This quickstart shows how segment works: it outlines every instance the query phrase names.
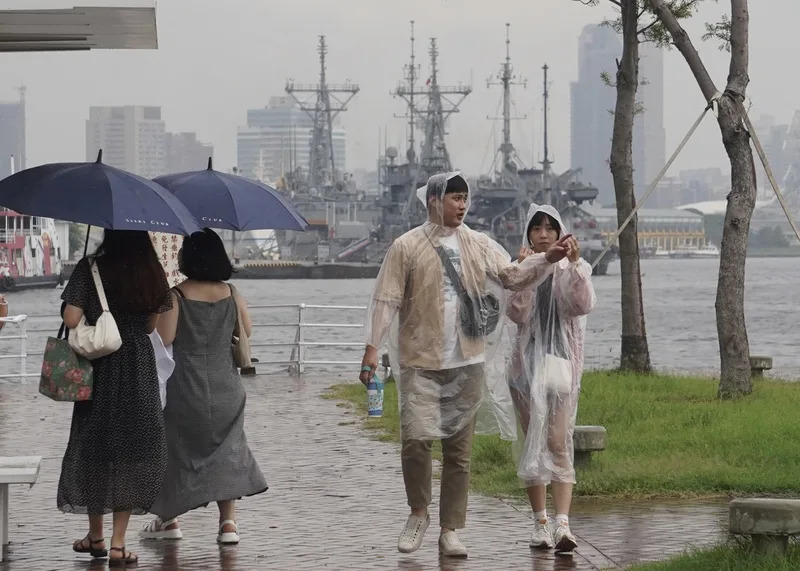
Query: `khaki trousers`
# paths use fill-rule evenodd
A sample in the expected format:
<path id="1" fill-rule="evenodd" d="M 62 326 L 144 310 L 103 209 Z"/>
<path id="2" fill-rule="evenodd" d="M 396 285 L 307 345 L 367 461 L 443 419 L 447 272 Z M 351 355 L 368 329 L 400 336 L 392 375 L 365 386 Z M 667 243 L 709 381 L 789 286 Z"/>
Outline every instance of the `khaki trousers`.
<path id="1" fill-rule="evenodd" d="M 451 382 L 466 383 L 462 390 L 458 392 L 458 403 L 453 403 L 443 396 L 439 403 L 443 417 L 452 418 L 453 409 L 461 410 L 467 423 L 451 436 L 442 438 L 442 467 L 440 501 L 440 527 L 451 529 L 465 528 L 470 478 L 470 463 L 475 421 L 475 411 L 480 403 L 483 392 L 483 363 L 459 368 L 436 371 L 422 371 L 418 370 L 400 371 L 407 376 L 404 380 L 411 381 L 412 375 L 419 375 L 435 381 L 443 386 Z M 432 493 L 432 440 L 412 439 L 403 438 L 401 446 L 401 462 L 408 504 L 412 508 L 425 508 L 430 505 Z M 404 385 L 409 388 L 409 382 Z"/>

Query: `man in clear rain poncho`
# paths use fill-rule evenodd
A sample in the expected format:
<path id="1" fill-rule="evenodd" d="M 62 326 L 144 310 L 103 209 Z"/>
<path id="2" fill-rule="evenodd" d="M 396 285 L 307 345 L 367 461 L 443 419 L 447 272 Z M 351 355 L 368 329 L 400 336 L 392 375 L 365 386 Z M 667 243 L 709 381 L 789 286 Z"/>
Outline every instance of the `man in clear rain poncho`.
<path id="1" fill-rule="evenodd" d="M 431 502 L 431 441 L 441 439 L 443 456 L 441 482 L 439 551 L 446 556 L 466 557 L 467 553 L 455 531 L 465 526 L 470 470 L 471 447 L 474 430 L 499 432 L 508 440 L 516 437 L 516 422 L 505 372 L 505 356 L 502 339 L 505 310 L 504 289 L 521 290 L 542 279 L 552 265 L 565 257 L 567 236 L 552 245 L 545 253 L 530 255 L 521 263 L 511 263 L 509 253 L 484 234 L 472 230 L 462 224 L 470 203 L 469 185 L 459 173 L 436 174 L 416 193 L 427 209 L 428 221 L 397 238 L 386 254 L 374 288 L 366 323 L 366 345 L 360 380 L 366 384 L 378 367 L 378 350 L 389 337 L 390 359 L 398 387 L 401 424 L 401 461 L 407 497 L 411 513 L 397 543 L 399 551 L 407 554 L 419 548 L 429 523 L 428 506 Z"/>
<path id="2" fill-rule="evenodd" d="M 554 548 L 559 552 L 572 551 L 578 545 L 570 530 L 568 518 L 575 475 L 573 460 L 573 438 L 583 364 L 586 316 L 595 307 L 596 299 L 591 280 L 591 266 L 580 256 L 579 245 L 573 237 L 566 241 L 568 256 L 549 267 L 544 279 L 530 287 L 512 294 L 508 301 L 507 314 L 518 326 L 508 377 L 512 395 L 525 439 L 524 444 L 516 449 L 518 475 L 524 482 L 534 514 L 535 521 L 530 543 L 533 548 Z M 533 205 L 529 208 L 519 260 L 545 252 L 568 232 L 559 213 L 552 205 Z M 547 484 L 551 485 L 556 511 L 556 530 L 551 534 L 545 508 Z"/>

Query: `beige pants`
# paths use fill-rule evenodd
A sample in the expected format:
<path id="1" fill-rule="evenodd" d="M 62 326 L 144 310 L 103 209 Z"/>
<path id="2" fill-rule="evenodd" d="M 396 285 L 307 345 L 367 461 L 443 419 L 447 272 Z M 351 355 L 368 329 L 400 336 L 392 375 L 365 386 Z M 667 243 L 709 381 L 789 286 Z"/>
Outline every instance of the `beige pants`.
<path id="1" fill-rule="evenodd" d="M 413 376 L 421 376 L 434 381 L 443 386 L 459 378 L 459 383 L 468 378 L 468 382 L 457 395 L 458 403 L 443 397 L 439 403 L 444 418 L 452 418 L 453 409 L 461 410 L 466 417 L 464 426 L 450 436 L 442 438 L 442 468 L 440 502 L 440 526 L 449 529 L 460 529 L 465 527 L 470 479 L 470 464 L 476 409 L 480 403 L 483 392 L 483 363 L 455 369 L 436 371 L 424 371 L 416 370 L 400 371 L 404 377 L 406 390 L 413 390 Z M 412 509 L 425 508 L 431 504 L 432 473 L 432 440 L 412 439 L 403 438 L 401 448 L 401 459 L 408 504 Z"/>

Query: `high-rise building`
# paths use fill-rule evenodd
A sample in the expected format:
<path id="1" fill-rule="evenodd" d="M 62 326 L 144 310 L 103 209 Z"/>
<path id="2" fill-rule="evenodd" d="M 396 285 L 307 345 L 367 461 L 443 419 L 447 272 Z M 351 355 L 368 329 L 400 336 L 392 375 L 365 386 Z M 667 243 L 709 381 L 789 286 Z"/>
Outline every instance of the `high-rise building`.
<path id="1" fill-rule="evenodd" d="M 579 38 L 579 79 L 571 85 L 571 168 L 583 168 L 583 181 L 597 186 L 601 205 L 615 204 L 613 181 L 609 167 L 616 95 L 615 89 L 602 79 L 605 73 L 613 83 L 615 79 L 617 59 L 621 56 L 621 38 L 611 27 L 603 25 L 589 25 L 584 28 Z M 639 109 L 634 121 L 632 151 L 634 188 L 637 196 L 641 196 L 665 163 L 664 99 L 663 94 L 664 76 L 663 51 L 644 42 L 640 45 L 639 62 L 639 83 L 636 100 Z"/>
<path id="2" fill-rule="evenodd" d="M 598 201 L 602 206 L 615 203 L 613 183 L 608 164 L 610 154 L 616 91 L 603 80 L 603 74 L 607 74 L 614 80 L 617 59 L 621 53 L 621 43 L 617 33 L 610 26 L 590 25 L 584 28 L 579 37 L 578 63 L 579 67 L 578 80 L 571 84 L 571 167 L 583 169 L 582 181 L 597 187 L 599 191 Z"/>
<path id="3" fill-rule="evenodd" d="M 764 150 L 776 181 L 779 185 L 783 185 L 790 163 L 795 159 L 783 150 L 791 127 L 787 124 L 777 124 L 774 116 L 762 114 L 752 123 Z M 768 194 L 774 196 L 772 189 L 761 161 L 754 152 L 754 158 L 756 169 L 756 176 L 757 188 L 761 190 L 769 190 Z"/>
<path id="4" fill-rule="evenodd" d="M 120 106 L 116 107 L 90 107 L 90 116 L 86 123 L 86 160 L 95 160 L 100 149 L 103 151 L 103 162 L 110 165 L 147 178 L 154 178 L 167 172 L 165 124 L 161 117 L 161 108 L 154 106 Z"/>
<path id="5" fill-rule="evenodd" d="M 201 170 L 207 167 L 208 158 L 213 158 L 213 145 L 200 142 L 195 132 L 173 133 L 165 133 L 166 173 L 176 173 Z"/>
<path id="6" fill-rule="evenodd" d="M 664 75 L 663 50 L 649 43 L 641 43 L 639 51 L 639 85 L 637 89 L 637 101 L 642 105 L 634 119 L 633 148 L 634 185 L 637 198 L 641 197 L 666 162 L 664 118 Z"/>
<path id="7" fill-rule="evenodd" d="M 268 106 L 264 108 L 247 110 L 247 126 L 238 128 L 237 145 L 237 162 L 242 175 L 268 182 L 277 180 L 283 173 L 298 168 L 308 171 L 310 163 L 310 150 L 313 123 L 311 117 L 299 107 L 290 95 L 270 97 Z M 337 171 L 343 172 L 346 168 L 345 155 L 345 129 L 335 125 L 332 132 L 333 144 L 334 166 Z"/>
<path id="8" fill-rule="evenodd" d="M 19 102 L 7 103 L 0 103 L 0 180 L 12 174 L 11 164 L 13 156 L 14 173 L 26 168 L 26 134 L 24 88 L 20 88 L 22 95 Z"/>

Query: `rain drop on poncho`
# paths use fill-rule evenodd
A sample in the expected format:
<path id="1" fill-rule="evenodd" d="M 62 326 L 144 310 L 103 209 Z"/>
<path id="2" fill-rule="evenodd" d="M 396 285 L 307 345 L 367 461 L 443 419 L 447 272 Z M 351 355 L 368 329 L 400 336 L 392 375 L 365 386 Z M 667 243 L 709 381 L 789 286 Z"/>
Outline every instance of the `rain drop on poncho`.
<path id="1" fill-rule="evenodd" d="M 390 361 L 398 387 L 402 438 L 406 440 L 431 440 L 451 437 L 474 421 L 478 433 L 499 433 L 506 439 L 516 439 L 516 420 L 506 377 L 506 362 L 511 352 L 511 343 L 504 326 L 507 290 L 522 290 L 543 277 L 551 266 L 542 254 L 530 256 L 522 264 L 512 263 L 509 253 L 486 235 L 472 230 L 462 223 L 455 228 L 444 226 L 443 220 L 432 220 L 430 213 L 427 221 L 396 239 L 387 252 L 375 285 L 367 316 L 367 344 L 381 349 L 388 338 Z M 466 182 L 460 174 L 455 172 L 431 176 L 427 185 L 418 190 L 417 196 L 428 208 L 427 196 L 442 197 L 449 181 L 457 176 L 466 188 Z"/>
<path id="2" fill-rule="evenodd" d="M 524 436 L 524 442 L 518 450 L 518 474 L 526 486 L 548 484 L 553 481 L 575 484 L 573 457 L 573 438 L 583 365 L 586 316 L 595 306 L 596 298 L 591 279 L 591 266 L 581 258 L 575 264 L 565 258 L 549 267 L 543 278 L 527 289 L 512 294 L 507 305 L 507 314 L 517 326 L 516 338 L 509 370 L 509 383 Z M 543 212 L 558 222 L 562 236 L 568 231 L 558 211 L 553 206 L 533 204 L 529 209 L 522 244 L 529 246 L 528 229 L 536 213 Z"/>

